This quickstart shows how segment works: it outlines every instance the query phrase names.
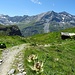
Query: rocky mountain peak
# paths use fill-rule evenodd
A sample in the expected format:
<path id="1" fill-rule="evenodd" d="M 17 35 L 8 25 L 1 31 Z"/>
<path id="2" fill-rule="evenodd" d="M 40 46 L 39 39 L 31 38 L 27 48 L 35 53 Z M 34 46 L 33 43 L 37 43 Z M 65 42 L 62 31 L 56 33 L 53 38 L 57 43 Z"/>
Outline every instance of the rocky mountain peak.
<path id="1" fill-rule="evenodd" d="M 49 12 L 45 12 L 37 15 L 31 16 L 26 15 L 22 16 L 17 16 L 11 17 L 7 15 L 1 15 L 0 20 L 0 24 L 9 25 L 11 25 L 16 24 L 20 29 L 22 34 L 25 36 L 33 35 L 39 33 L 45 33 L 53 31 L 55 31 L 67 28 L 72 27 L 74 27 L 75 25 L 75 16 L 68 13 L 64 11 L 65 12 L 56 13 L 58 12 L 51 11 L 47 11 Z"/>

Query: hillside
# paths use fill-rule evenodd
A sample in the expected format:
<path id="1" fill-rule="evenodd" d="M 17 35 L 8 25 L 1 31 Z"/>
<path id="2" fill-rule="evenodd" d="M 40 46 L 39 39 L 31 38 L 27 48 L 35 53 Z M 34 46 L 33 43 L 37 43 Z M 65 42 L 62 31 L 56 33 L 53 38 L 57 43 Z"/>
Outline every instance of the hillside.
<path id="1" fill-rule="evenodd" d="M 64 11 L 65 12 L 56 13 L 58 12 L 51 11 L 47 11 L 49 12 L 45 12 L 32 16 L 25 15 L 23 16 L 15 16 L 11 17 L 7 15 L 0 15 L 0 24 L 7 25 L 14 25 L 14 24 L 18 26 L 22 34 L 22 35 L 26 37 L 27 36 L 31 36 L 37 34 L 46 33 L 56 31 L 62 30 L 68 28 L 74 27 L 75 25 L 75 15 L 70 14 Z"/>
<path id="2" fill-rule="evenodd" d="M 6 48 L 10 48 L 14 46 L 19 45 L 25 43 L 26 43 L 26 39 L 22 37 L 18 36 L 10 36 L 4 35 L 0 35 L 0 46 L 2 42 L 3 43 L 6 45 Z M 2 53 L 5 49 L 1 49 L 0 47 L 0 58 Z"/>
<path id="3" fill-rule="evenodd" d="M 16 70 L 15 74 L 19 73 L 20 72 L 22 74 L 19 70 L 18 72 L 17 65 L 18 63 L 19 65 L 19 62 L 23 64 L 24 65 L 24 69 L 27 74 L 28 75 L 74 75 L 75 73 L 75 58 L 74 60 L 75 56 L 75 38 L 71 38 L 63 40 L 62 41 L 60 33 L 61 31 L 58 32 L 52 32 L 48 33 L 40 34 L 26 38 L 17 36 L 1 36 L 0 38 L 0 42 L 4 42 L 7 46 L 7 47 L 12 46 L 10 47 L 21 44 L 24 44 L 22 43 L 27 44 L 24 48 L 25 49 L 21 50 L 22 54 L 21 53 L 17 54 L 19 55 L 15 57 L 15 60 L 13 64 L 11 65 L 15 66 L 10 68 L 14 68 Z M 70 29 L 62 30 L 64 32 L 71 32 L 75 33 L 75 28 L 68 28 Z M 35 67 L 37 62 L 39 62 L 41 67 L 39 68 L 41 69 L 38 69 Z M 17 48 L 17 52 L 19 49 L 21 48 Z M 11 51 L 14 52 L 14 50 Z M 17 47 L 19 47 L 18 45 Z M 15 50 L 16 52 L 16 49 Z M 13 53 L 12 54 L 13 56 Z"/>
<path id="4" fill-rule="evenodd" d="M 24 61 L 24 65 L 27 73 L 29 75 L 29 74 L 34 75 L 74 75 L 75 73 L 75 58 L 74 60 L 75 56 L 75 37 L 74 39 L 70 39 L 62 40 L 60 34 L 60 32 L 54 32 L 46 34 L 41 34 L 30 37 L 27 39 L 31 44 L 32 47 L 26 49 L 28 50 L 24 51 L 24 59 L 23 57 Z M 35 60 L 35 62 L 39 62 L 38 61 L 41 63 L 42 60 L 43 63 L 43 67 L 40 68 L 43 69 L 43 72 L 40 73 L 40 69 L 39 71 L 35 70 L 37 69 L 33 70 L 34 69 L 34 65 L 35 63 L 33 65 L 33 62 L 29 62 L 28 59 L 29 61 L 28 57 L 32 55 L 34 55 L 38 58 L 33 60 Z M 71 29 L 63 30 L 63 32 L 71 32 L 75 33 L 75 28 L 69 28 Z M 32 66 L 33 68 L 30 67 Z"/>
<path id="5" fill-rule="evenodd" d="M 40 34 L 40 33 L 48 33 L 48 32 L 59 31 L 59 30 L 62 30 L 67 28 L 70 28 L 75 26 L 75 16 L 70 14 L 66 12 L 61 12 L 61 13 L 58 13 L 53 11 L 46 12 L 38 15 L 34 16 L 35 18 L 34 18 L 35 20 L 33 20 L 26 24 L 26 26 L 28 25 L 29 26 L 24 28 L 24 26 L 23 26 L 23 29 L 21 29 L 22 34 L 25 36 L 31 36 L 31 35 Z M 33 22 L 32 24 L 31 22 Z M 20 25 L 19 25 L 20 26 Z M 29 25 L 30 25 L 30 26 Z"/>

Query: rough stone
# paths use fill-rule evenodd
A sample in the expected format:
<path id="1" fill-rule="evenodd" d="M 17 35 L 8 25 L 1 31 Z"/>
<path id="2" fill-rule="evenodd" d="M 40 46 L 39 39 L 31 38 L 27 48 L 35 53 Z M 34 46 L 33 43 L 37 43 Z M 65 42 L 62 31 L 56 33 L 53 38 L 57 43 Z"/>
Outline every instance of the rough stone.
<path id="1" fill-rule="evenodd" d="M 23 72 L 23 75 L 26 75 L 26 72 Z"/>
<path id="2" fill-rule="evenodd" d="M 0 59 L 0 65 L 1 65 L 3 61 Z"/>
<path id="3" fill-rule="evenodd" d="M 26 72 L 22 72 L 24 73 L 19 73 L 15 75 L 26 75 Z"/>
<path id="4" fill-rule="evenodd" d="M 0 63 L 2 63 L 2 60 L 0 58 Z"/>
<path id="5" fill-rule="evenodd" d="M 21 69 L 21 72 L 25 71 L 23 70 L 25 69 Z"/>
<path id="6" fill-rule="evenodd" d="M 1 62 L 0 65 L 2 64 Z"/>
<path id="7" fill-rule="evenodd" d="M 18 64 L 18 67 L 24 66 L 22 64 Z"/>
<path id="8" fill-rule="evenodd" d="M 18 75 L 24 75 L 21 73 L 17 73 L 19 74 L 15 74 Z"/>
<path id="9" fill-rule="evenodd" d="M 23 68 L 21 69 L 22 68 L 18 68 L 18 71 L 22 73 L 24 70 Z"/>
<path id="10" fill-rule="evenodd" d="M 8 73 L 8 75 L 10 75 L 14 74 L 16 70 L 15 69 L 11 69 Z"/>

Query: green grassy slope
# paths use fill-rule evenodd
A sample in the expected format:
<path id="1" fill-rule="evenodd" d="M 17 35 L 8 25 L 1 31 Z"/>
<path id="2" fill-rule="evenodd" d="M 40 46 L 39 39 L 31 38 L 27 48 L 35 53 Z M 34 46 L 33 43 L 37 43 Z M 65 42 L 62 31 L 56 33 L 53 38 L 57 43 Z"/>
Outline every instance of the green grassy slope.
<path id="1" fill-rule="evenodd" d="M 68 32 L 72 33 L 70 32 L 75 33 L 75 26 L 74 28 L 70 28 L 56 32 L 52 32 L 45 34 L 40 34 L 33 36 L 27 38 L 28 42 L 39 44 L 54 44 L 57 43 L 55 44 L 65 42 L 67 41 L 63 41 L 61 38 L 61 36 L 60 32 Z"/>
<path id="2" fill-rule="evenodd" d="M 0 43 L 4 43 L 5 44 L 7 48 L 15 46 L 21 44 L 26 43 L 26 39 L 22 37 L 18 36 L 10 36 L 0 35 Z M 0 57 L 2 53 L 2 49 L 0 49 Z"/>
<path id="3" fill-rule="evenodd" d="M 10 47 L 24 43 L 29 43 L 31 44 L 30 47 L 25 50 L 24 51 L 24 59 L 23 57 L 25 70 L 27 73 L 27 75 L 75 75 L 75 41 L 74 39 L 70 39 L 62 40 L 60 36 L 60 34 L 61 30 L 60 32 L 53 32 L 46 34 L 41 34 L 26 38 L 25 38 L 18 36 L 4 36 L 0 35 L 0 43 L 5 43 L 7 47 Z M 35 63 L 36 62 L 37 62 L 38 61 L 43 62 L 43 72 L 40 73 L 39 70 L 37 74 L 37 72 L 32 70 L 31 67 L 33 67 Z M 33 54 L 38 57 L 37 58 L 35 61 L 35 62 L 28 62 L 28 57 L 31 55 Z M 75 28 L 68 28 L 70 29 L 63 30 L 63 32 L 71 32 L 75 33 Z M 2 52 L 0 49 L 0 56 Z"/>
<path id="4" fill-rule="evenodd" d="M 22 22 L 21 22 L 16 25 L 20 28 L 18 29 L 22 30 L 24 28 L 25 28 L 29 26 L 33 26 L 36 21 L 34 20 L 28 23 Z"/>
<path id="5" fill-rule="evenodd" d="M 7 47 L 11 47 L 17 45 L 24 43 L 26 43 L 26 42 L 25 38 L 18 36 L 0 36 L 0 43 L 5 43 Z"/>
<path id="6" fill-rule="evenodd" d="M 32 47 L 31 48 L 27 48 L 27 50 L 25 50 L 24 55 L 24 64 L 27 74 L 28 75 L 75 75 L 75 41 L 74 39 L 70 39 L 62 40 L 60 37 L 60 32 L 51 32 L 53 33 L 44 34 L 36 35 L 28 38 L 27 41 L 29 41 L 32 45 Z M 38 61 L 42 61 L 43 63 L 43 72 L 39 73 L 39 74 L 35 71 L 32 70 L 30 66 L 31 66 L 33 67 L 35 63 L 36 62 L 37 62 Z M 33 54 L 36 55 L 38 59 L 36 60 L 35 61 L 35 62 L 29 62 L 27 61 L 29 56 Z M 75 32 L 75 28 L 69 28 L 71 29 L 63 30 L 65 32 L 73 32 L 73 33 Z M 44 46 L 48 44 L 49 44 L 51 45 L 49 46 Z M 38 44 L 40 45 L 35 45 Z"/>

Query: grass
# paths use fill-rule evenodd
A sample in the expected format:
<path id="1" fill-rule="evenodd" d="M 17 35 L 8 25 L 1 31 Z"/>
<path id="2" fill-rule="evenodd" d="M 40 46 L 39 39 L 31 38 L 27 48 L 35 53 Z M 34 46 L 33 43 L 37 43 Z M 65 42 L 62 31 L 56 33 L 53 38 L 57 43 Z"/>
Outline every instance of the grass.
<path id="1" fill-rule="evenodd" d="M 60 31 L 56 32 L 52 32 L 44 34 L 40 34 L 32 36 L 27 38 L 27 41 L 31 43 L 42 44 L 58 44 L 59 42 L 59 44 L 63 42 L 65 43 L 67 41 L 63 41 L 61 38 L 60 32 L 68 32 L 72 33 L 70 32 L 75 33 L 75 27 L 72 28 L 70 28 Z"/>
<path id="2" fill-rule="evenodd" d="M 28 75 L 75 75 L 75 41 L 74 39 L 70 39 L 62 40 L 60 36 L 60 32 L 51 32 L 53 33 L 43 34 L 37 35 L 27 38 L 27 41 L 31 43 L 32 44 L 30 48 L 27 48 L 24 52 L 24 64 L 27 74 Z M 34 63 L 29 63 L 27 60 L 29 55 L 32 55 L 30 54 L 34 54 L 38 56 L 38 60 L 43 62 L 43 67 L 44 71 L 42 73 L 38 74 L 29 67 L 29 65 L 31 65 Z M 73 33 L 75 32 L 75 28 L 71 28 L 63 31 L 66 32 L 73 32 Z M 50 44 L 50 45 L 49 47 L 45 47 L 44 45 L 46 44 Z M 43 46 L 39 46 L 42 45 L 43 45 Z M 37 45 L 38 44 L 40 45 Z"/>
<path id="3" fill-rule="evenodd" d="M 0 43 L 5 43 L 7 47 L 11 47 L 17 45 L 24 43 L 26 43 L 26 42 L 25 38 L 18 36 L 0 36 Z"/>
<path id="4" fill-rule="evenodd" d="M 32 47 L 28 49 L 24 52 L 24 62 L 25 68 L 27 72 L 27 75 L 37 75 L 36 72 L 32 71 L 29 66 L 29 62 L 27 60 L 28 56 L 32 54 L 34 54 L 38 56 L 38 60 L 41 61 L 43 61 L 44 65 L 43 69 L 44 68 L 43 74 L 42 72 L 40 75 L 74 75 L 75 73 L 75 40 L 71 41 L 69 39 L 69 43 L 68 40 L 66 44 L 63 44 L 59 45 L 61 44 L 56 45 L 56 44 L 49 47 L 42 47 L 44 48 L 40 47 Z"/>
<path id="5" fill-rule="evenodd" d="M 23 55 L 24 53 L 23 61 L 24 59 L 24 66 L 25 70 L 27 73 L 27 75 L 75 75 L 75 41 L 74 39 L 70 39 L 62 40 L 60 34 L 60 32 L 52 32 L 50 33 L 44 34 L 40 34 L 26 38 L 25 38 L 18 36 L 0 36 L 0 42 L 5 43 L 7 47 L 10 47 L 24 43 L 29 43 L 31 44 L 29 48 L 28 46 L 28 48 L 24 50 Z M 29 56 L 33 54 L 36 55 L 38 58 L 39 59 L 35 61 L 42 61 L 43 63 L 43 69 L 44 71 L 38 74 L 29 67 L 32 66 L 33 66 L 34 62 L 31 63 L 27 61 L 28 57 Z M 62 30 L 65 32 L 71 32 L 75 33 L 75 28 L 69 28 L 71 29 Z M 50 46 L 46 47 L 43 45 L 48 45 L 46 44 L 50 44 Z M 0 53 L 1 55 L 1 50 Z M 41 45 L 43 46 L 40 46 Z"/>
<path id="6" fill-rule="evenodd" d="M 57 42 L 56 43 L 60 40 L 61 42 L 61 38 L 59 37 L 60 35 L 60 33 L 54 32 L 56 33 L 52 32 L 51 33 L 45 34 L 40 34 L 27 38 L 28 42 L 34 42 L 40 44 L 45 44 L 52 43 L 55 42 L 53 43 Z M 58 41 L 58 39 L 59 39 L 59 40 Z"/>
<path id="7" fill-rule="evenodd" d="M 7 48 L 11 47 L 25 43 L 26 43 L 26 39 L 24 37 L 16 36 L 8 36 L 0 35 L 0 43 L 4 43 L 5 44 Z M 2 49 L 0 49 L 0 56 L 1 58 L 2 50 Z"/>

